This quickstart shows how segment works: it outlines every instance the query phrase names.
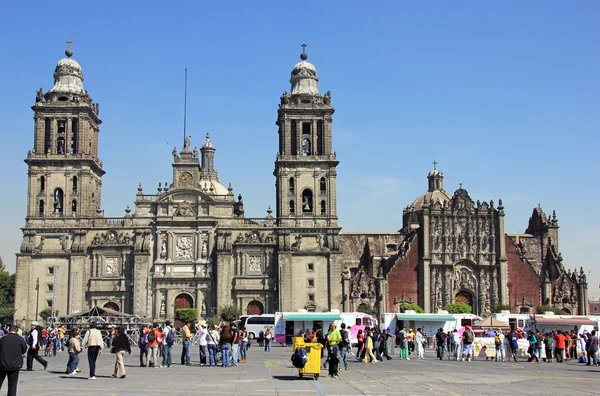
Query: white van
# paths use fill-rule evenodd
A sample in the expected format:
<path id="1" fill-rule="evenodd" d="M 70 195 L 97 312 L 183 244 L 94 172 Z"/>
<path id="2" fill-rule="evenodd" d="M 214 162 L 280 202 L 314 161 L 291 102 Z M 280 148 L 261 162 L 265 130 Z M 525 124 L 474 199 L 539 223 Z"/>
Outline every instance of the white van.
<path id="1" fill-rule="evenodd" d="M 241 327 L 245 327 L 248 334 L 248 339 L 253 339 L 258 338 L 259 334 L 262 330 L 263 334 L 269 325 L 274 330 L 275 320 L 275 314 L 263 314 L 261 315 L 252 315 L 245 318 L 244 321 L 243 317 L 239 325 L 241 329 Z"/>

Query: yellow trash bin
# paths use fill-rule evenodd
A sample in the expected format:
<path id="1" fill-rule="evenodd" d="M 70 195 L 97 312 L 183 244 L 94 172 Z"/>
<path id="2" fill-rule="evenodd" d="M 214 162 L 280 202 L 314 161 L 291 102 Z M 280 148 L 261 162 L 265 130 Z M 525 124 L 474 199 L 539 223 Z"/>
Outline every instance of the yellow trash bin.
<path id="1" fill-rule="evenodd" d="M 293 349 L 295 352 L 298 348 L 302 348 L 306 349 L 308 361 L 303 368 L 299 369 L 299 378 L 301 378 L 305 375 L 313 375 L 314 379 L 318 379 L 320 374 L 321 364 L 321 354 L 322 344 L 318 343 L 305 343 L 302 337 L 295 337 L 293 340 Z"/>

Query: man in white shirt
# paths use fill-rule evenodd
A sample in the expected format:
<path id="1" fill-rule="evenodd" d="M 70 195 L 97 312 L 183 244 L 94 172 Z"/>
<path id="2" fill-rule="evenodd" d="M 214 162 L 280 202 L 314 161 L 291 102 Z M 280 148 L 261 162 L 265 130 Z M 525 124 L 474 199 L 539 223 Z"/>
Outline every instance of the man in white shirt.
<path id="1" fill-rule="evenodd" d="M 196 328 L 197 328 L 198 343 L 199 345 L 200 362 L 201 366 L 206 366 L 207 340 L 207 329 L 205 324 L 198 324 Z"/>
<path id="2" fill-rule="evenodd" d="M 461 358 L 460 357 L 461 346 L 462 338 L 461 336 L 456 329 L 455 329 L 452 335 L 452 340 L 454 352 L 454 360 L 456 361 Z"/>
<path id="3" fill-rule="evenodd" d="M 169 334 L 174 331 L 171 326 L 171 321 L 167 320 L 164 327 L 162 331 L 162 355 L 163 359 L 162 360 L 162 365 L 159 367 L 166 367 L 170 368 L 172 363 L 171 349 L 173 344 L 168 342 L 169 338 Z"/>
<path id="4" fill-rule="evenodd" d="M 33 360 L 35 359 L 44 366 L 45 371 L 49 363 L 39 356 L 38 357 L 38 352 L 40 347 L 41 337 L 41 333 L 39 330 L 39 325 L 37 321 L 31 321 L 31 330 L 30 334 L 28 338 L 28 342 L 29 349 L 27 352 L 27 366 L 26 371 L 33 371 Z"/>

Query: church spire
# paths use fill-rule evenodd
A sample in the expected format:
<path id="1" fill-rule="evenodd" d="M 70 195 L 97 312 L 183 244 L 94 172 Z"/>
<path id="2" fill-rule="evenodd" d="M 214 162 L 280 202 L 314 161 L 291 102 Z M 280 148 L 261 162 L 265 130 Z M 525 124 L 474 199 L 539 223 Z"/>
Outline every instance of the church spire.
<path id="1" fill-rule="evenodd" d="M 438 162 L 434 160 L 433 163 L 434 169 L 427 175 L 428 181 L 428 191 L 432 192 L 435 191 L 444 191 L 443 184 L 443 173 L 437 169 Z"/>

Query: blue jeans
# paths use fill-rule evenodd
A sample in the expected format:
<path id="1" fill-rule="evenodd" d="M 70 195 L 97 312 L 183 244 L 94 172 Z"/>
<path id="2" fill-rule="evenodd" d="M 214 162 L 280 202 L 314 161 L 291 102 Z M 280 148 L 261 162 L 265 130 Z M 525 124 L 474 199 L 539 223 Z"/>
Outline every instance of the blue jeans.
<path id="1" fill-rule="evenodd" d="M 269 339 L 270 340 L 265 339 L 265 344 L 264 351 L 266 352 L 268 352 L 266 351 L 271 352 L 271 340 Z"/>
<path id="2" fill-rule="evenodd" d="M 213 365 L 213 362 L 215 367 L 217 366 L 217 346 L 214 344 L 208 344 L 209 360 L 209 367 Z"/>
<path id="3" fill-rule="evenodd" d="M 348 364 L 347 359 L 348 348 L 346 347 L 340 347 L 341 363 L 342 361 L 345 370 L 349 369 L 348 368 Z"/>
<path id="4" fill-rule="evenodd" d="M 172 345 L 167 344 L 163 344 L 162 352 L 163 356 L 162 362 L 162 366 L 171 366 L 172 364 L 172 357 L 171 353 Z"/>
<path id="5" fill-rule="evenodd" d="M 60 348 L 60 339 L 56 338 L 53 341 L 53 356 L 56 356 L 58 348 L 59 350 Z"/>
<path id="6" fill-rule="evenodd" d="M 231 348 L 231 344 L 227 343 L 223 343 L 221 347 L 222 351 L 222 366 L 225 367 L 229 367 L 230 352 Z"/>
<path id="7" fill-rule="evenodd" d="M 535 350 L 535 352 L 534 352 L 537 357 L 537 358 L 540 362 L 542 359 L 542 348 L 541 346 L 537 347 L 536 345 Z"/>
<path id="8" fill-rule="evenodd" d="M 504 361 L 505 361 L 505 350 L 504 345 L 499 345 L 501 346 L 496 346 L 495 359 L 497 362 L 498 358 L 499 353 L 501 356 L 501 360 Z"/>
<path id="9" fill-rule="evenodd" d="M 246 358 L 247 352 L 247 348 L 248 342 L 246 341 L 242 341 L 241 349 L 240 353 L 241 359 L 245 360 Z"/>
<path id="10" fill-rule="evenodd" d="M 232 345 L 232 353 L 231 351 L 232 357 L 232 361 L 233 365 L 237 366 L 238 360 L 238 358 L 239 344 L 237 343 L 233 344 Z"/>
<path id="11" fill-rule="evenodd" d="M 191 344 L 190 340 L 186 340 L 188 341 L 183 341 L 183 347 L 181 355 L 181 364 L 191 364 L 190 348 L 190 344 Z"/>
<path id="12" fill-rule="evenodd" d="M 69 359 L 67 365 L 68 371 L 69 373 L 73 372 L 77 369 L 79 362 L 79 355 L 77 354 L 72 354 L 70 353 L 69 355 Z"/>
<path id="13" fill-rule="evenodd" d="M 441 344 L 437 346 L 437 351 L 438 357 L 441 361 L 442 360 L 445 352 L 445 344 Z"/>
<path id="14" fill-rule="evenodd" d="M 199 347 L 200 363 L 202 364 L 206 364 L 207 351 L 206 348 L 208 348 L 204 345 L 200 345 Z"/>

